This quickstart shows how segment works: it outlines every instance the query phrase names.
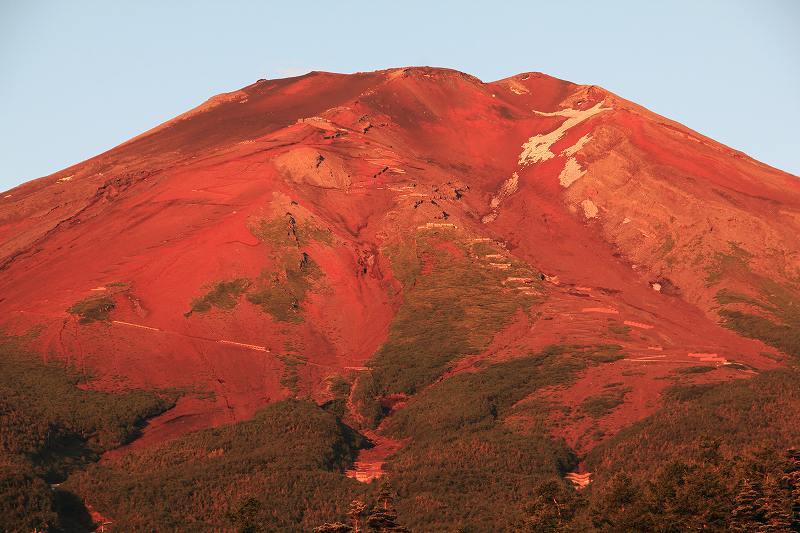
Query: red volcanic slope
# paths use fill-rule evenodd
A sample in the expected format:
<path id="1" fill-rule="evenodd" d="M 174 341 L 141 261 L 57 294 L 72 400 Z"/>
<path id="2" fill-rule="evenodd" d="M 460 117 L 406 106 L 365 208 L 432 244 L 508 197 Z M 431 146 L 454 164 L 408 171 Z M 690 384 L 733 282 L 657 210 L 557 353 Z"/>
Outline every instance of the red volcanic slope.
<path id="1" fill-rule="evenodd" d="M 402 298 L 402 284 L 395 278 L 383 246 L 428 224 L 454 224 L 462 237 L 496 239 L 512 255 L 549 276 L 548 298 L 533 314 L 521 315 L 498 333 L 487 351 L 457 362 L 449 372 L 471 371 L 474 359 L 506 359 L 552 343 L 593 344 L 614 341 L 623 345 L 628 359 L 589 370 L 571 389 L 546 391 L 549 400 L 575 405 L 610 382 L 624 381 L 633 389 L 622 406 L 600 422 L 607 434 L 653 411 L 667 375 L 681 365 L 712 364 L 720 368 L 701 379 L 744 379 L 750 371 L 723 365 L 734 360 L 756 370 L 780 365 L 781 356 L 757 341 L 744 339 L 717 325 L 714 296 L 705 275 L 732 241 L 753 255 L 752 269 L 779 281 L 796 275 L 800 266 L 800 181 L 595 86 L 581 86 L 533 72 L 489 83 L 450 69 L 407 68 L 349 75 L 315 72 L 297 78 L 266 80 L 214 98 L 199 107 L 90 160 L 8 191 L 0 200 L 0 327 L 12 335 L 40 327 L 33 346 L 47 357 L 62 357 L 93 371 L 95 388 L 183 387 L 192 392 L 147 431 L 143 442 L 248 417 L 261 405 L 290 394 L 285 353 L 303 355 L 308 361 L 296 367 L 299 390 L 322 400 L 330 375 L 355 376 L 382 344 Z M 309 241 L 302 246 L 324 273 L 324 287 L 309 292 L 302 304 L 303 321 L 283 322 L 242 300 L 232 309 L 184 315 L 215 281 L 254 278 L 280 263 L 280 249 L 253 236 L 253 221 L 282 219 L 287 214 L 331 234 L 331 242 Z M 109 321 L 81 324 L 66 310 L 80 300 L 102 294 L 115 299 Z M 584 428 L 570 426 L 559 429 L 577 449 L 588 448 Z M 609 339 L 609 321 L 627 324 L 633 333 L 625 339 Z"/>

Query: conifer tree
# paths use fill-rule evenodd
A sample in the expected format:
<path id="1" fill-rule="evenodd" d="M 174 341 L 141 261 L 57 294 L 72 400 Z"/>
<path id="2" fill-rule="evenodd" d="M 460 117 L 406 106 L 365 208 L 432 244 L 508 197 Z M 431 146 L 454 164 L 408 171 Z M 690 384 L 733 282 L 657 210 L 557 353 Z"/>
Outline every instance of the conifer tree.
<path id="1" fill-rule="evenodd" d="M 370 532 L 381 533 L 407 533 L 409 530 L 397 523 L 397 513 L 394 507 L 393 499 L 387 487 L 383 487 L 379 494 L 377 504 L 366 520 Z"/>
<path id="2" fill-rule="evenodd" d="M 791 512 L 791 507 L 787 497 L 790 493 L 781 486 L 780 481 L 773 478 L 765 480 L 765 485 L 764 496 L 761 504 L 764 520 L 764 524 L 759 531 L 766 532 L 779 532 L 790 531 L 792 519 Z"/>
<path id="3" fill-rule="evenodd" d="M 348 512 L 348 517 L 351 523 L 353 533 L 360 533 L 361 529 L 361 519 L 366 508 L 366 504 L 362 500 L 354 499 L 351 503 Z"/>
<path id="4" fill-rule="evenodd" d="M 259 514 L 262 508 L 261 502 L 255 498 L 250 497 L 242 502 L 235 517 L 235 521 L 238 527 L 238 531 L 241 533 L 256 533 L 259 529 Z"/>
<path id="5" fill-rule="evenodd" d="M 763 520 L 763 511 L 760 504 L 760 495 L 758 490 L 749 480 L 745 479 L 734 500 L 734 507 L 731 513 L 730 527 L 731 531 L 743 533 L 753 531 Z"/>
<path id="6" fill-rule="evenodd" d="M 575 497 L 569 489 L 559 480 L 553 479 L 541 484 L 536 488 L 532 500 L 526 507 L 527 516 L 523 522 L 522 528 L 528 531 L 562 531 L 573 517 L 575 509 Z"/>
<path id="7" fill-rule="evenodd" d="M 800 450 L 796 449 L 791 449 L 787 451 L 787 465 L 785 470 L 785 474 L 781 480 L 782 485 L 785 487 L 789 495 L 791 508 L 790 531 L 800 532 Z"/>

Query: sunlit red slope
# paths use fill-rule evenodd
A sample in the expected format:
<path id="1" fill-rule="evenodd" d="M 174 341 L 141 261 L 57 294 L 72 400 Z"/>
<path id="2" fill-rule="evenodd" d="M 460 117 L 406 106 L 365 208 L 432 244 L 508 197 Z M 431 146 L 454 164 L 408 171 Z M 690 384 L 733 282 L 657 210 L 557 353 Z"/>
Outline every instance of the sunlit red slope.
<path id="1" fill-rule="evenodd" d="M 66 358 L 94 373 L 93 386 L 112 390 L 131 387 L 182 388 L 187 392 L 176 409 L 155 423 L 148 438 L 158 439 L 184 430 L 243 419 L 265 403 L 297 392 L 324 401 L 330 375 L 355 379 L 384 341 L 406 290 L 385 249 L 423 232 L 466 243 L 489 238 L 503 250 L 496 258 L 476 257 L 480 267 L 502 269 L 507 259 L 519 260 L 546 277 L 542 300 L 510 322 L 498 325 L 488 349 L 454 362 L 448 372 L 473 371 L 474 360 L 507 358 L 555 343 L 622 345 L 627 359 L 589 370 L 571 389 L 548 391 L 552 401 L 574 404 L 611 382 L 627 381 L 633 389 L 622 406 L 599 423 L 612 431 L 652 412 L 669 371 L 699 361 L 719 367 L 695 379 L 744 379 L 752 372 L 781 365 L 781 353 L 718 325 L 718 295 L 722 288 L 757 296 L 764 278 L 792 293 L 800 270 L 800 182 L 793 176 L 769 167 L 597 87 L 577 85 L 534 72 L 487 84 L 466 74 L 444 69 L 410 68 L 347 75 L 320 73 L 280 80 L 265 80 L 219 97 L 100 156 L 6 192 L 0 202 L 0 327 L 15 335 L 38 327 L 33 345 L 46 357 Z M 286 317 L 275 316 L 240 293 L 230 307 L 191 312 L 192 303 L 222 281 L 248 280 L 249 295 L 278 275 L 285 284 L 305 256 L 318 268 Z M 108 319 L 82 324 L 68 309 L 82 300 L 104 296 L 115 302 Z M 562 432 L 579 450 L 592 444 L 582 427 L 567 427 Z M 608 325 L 625 326 L 632 333 L 616 337 Z M 284 228 L 278 236 L 258 228 Z"/>

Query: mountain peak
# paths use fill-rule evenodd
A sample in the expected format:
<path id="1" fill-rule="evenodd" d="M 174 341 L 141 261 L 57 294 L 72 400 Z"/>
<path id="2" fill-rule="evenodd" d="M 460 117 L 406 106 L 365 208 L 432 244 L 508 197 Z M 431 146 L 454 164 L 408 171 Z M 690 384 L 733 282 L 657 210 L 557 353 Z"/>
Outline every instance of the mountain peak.
<path id="1" fill-rule="evenodd" d="M 800 181 L 596 86 L 580 85 L 531 71 L 488 83 L 456 70 L 421 66 L 352 74 L 319 72 L 256 83 L 219 96 L 101 155 L 7 192 L 0 202 L 0 325 L 8 342 L 90 376 L 76 389 L 71 377 L 47 375 L 47 387 L 23 392 L 16 377 L 6 384 L 16 395 L 41 396 L 48 410 L 55 390 L 66 395 L 71 432 L 85 424 L 100 451 L 110 449 L 108 432 L 127 443 L 144 417 L 156 415 L 133 443 L 115 450 L 75 488 L 124 530 L 141 529 L 142 511 L 127 511 L 129 479 L 147 495 L 162 494 L 151 465 L 192 463 L 180 472 L 211 472 L 226 479 L 246 470 L 253 478 L 226 486 L 262 489 L 265 464 L 278 494 L 293 486 L 288 508 L 330 510 L 363 492 L 353 484 L 387 477 L 403 491 L 404 519 L 423 529 L 447 529 L 461 508 L 444 510 L 435 498 L 477 478 L 481 485 L 457 491 L 483 502 L 488 480 L 504 495 L 498 509 L 473 506 L 484 530 L 513 528 L 509 517 L 532 512 L 528 492 L 560 490 L 532 502 L 577 501 L 573 493 L 591 484 L 594 506 L 613 483 L 614 467 L 649 480 L 630 460 L 664 454 L 663 441 L 698 432 L 732 435 L 722 421 L 732 416 L 780 416 L 761 404 L 793 405 L 791 369 L 800 325 Z M 225 501 L 225 516 L 258 512 L 251 496 L 239 503 Z M 165 487 L 198 487 L 187 502 L 210 486 L 192 473 Z M 204 506 L 202 518 L 223 531 L 231 526 Z M 516 491 L 519 470 L 533 471 L 522 499 Z M 336 487 L 337 505 L 309 488 Z M 100 397 L 116 418 L 98 416 Z M 667 448 L 684 460 L 684 441 Z M 25 376 L 55 370 L 22 366 Z M 393 519 L 385 492 L 382 520 Z M 354 502 L 351 515 L 362 516 L 366 504 Z M 103 500 L 118 491 L 122 501 Z"/>
<path id="2" fill-rule="evenodd" d="M 155 420 L 133 447 L 157 446 L 190 431 L 245 421 L 267 404 L 302 397 L 338 413 L 338 420 L 369 433 L 380 447 L 352 470 L 358 480 L 385 475 L 382 465 L 398 449 L 470 420 L 518 436 L 542 427 L 582 459 L 664 405 L 668 384 L 705 385 L 741 380 L 787 366 L 795 350 L 800 268 L 800 182 L 792 175 L 771 168 L 594 85 L 580 85 L 531 71 L 488 83 L 457 70 L 420 66 L 351 74 L 318 72 L 257 83 L 219 96 L 93 159 L 11 190 L 0 201 L 0 325 L 7 334 L 24 336 L 31 350 L 91 371 L 87 389 L 113 393 L 134 388 L 186 391 L 175 409 Z M 572 479 L 589 484 L 588 472 L 574 471 Z M 205 450 L 210 461 L 229 451 Z"/>

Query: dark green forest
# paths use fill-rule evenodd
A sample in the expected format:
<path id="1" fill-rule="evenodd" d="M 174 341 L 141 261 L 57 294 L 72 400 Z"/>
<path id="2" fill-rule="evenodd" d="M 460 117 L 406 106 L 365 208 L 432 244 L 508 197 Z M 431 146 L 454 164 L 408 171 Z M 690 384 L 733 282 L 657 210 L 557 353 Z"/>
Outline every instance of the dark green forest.
<path id="1" fill-rule="evenodd" d="M 117 394 L 82 389 L 77 386 L 88 377 L 61 362 L 47 363 L 22 349 L 24 338 L 7 337 L 0 340 L 0 530 L 9 531 L 53 530 L 74 531 L 91 524 L 79 497 L 60 485 L 71 474 L 98 460 L 103 452 L 133 440 L 146 420 L 173 407 L 176 394 L 133 391 Z"/>
<path id="2" fill-rule="evenodd" d="M 796 531 L 800 525 L 800 452 L 793 450 L 800 432 L 800 418 L 791 415 L 800 407 L 800 374 L 794 369 L 766 372 L 749 380 L 715 385 L 676 385 L 666 390 L 663 408 L 608 440 L 583 459 L 594 480 L 588 488 L 578 492 L 563 477 L 580 459 L 562 442 L 550 437 L 544 405 L 518 401 L 542 386 L 569 382 L 580 369 L 614 360 L 617 347 L 552 346 L 542 352 L 455 376 L 422 392 L 391 416 L 383 428 L 387 435 L 411 440 L 389 461 L 387 478 L 366 485 L 343 475 L 367 440 L 342 422 L 339 410 L 298 399 L 271 403 L 249 421 L 188 434 L 174 441 L 130 453 L 111 463 L 96 463 L 99 453 L 134 439 L 143 420 L 170 407 L 175 397 L 154 392 L 104 393 L 77 388 L 84 377 L 62 364 L 47 364 L 27 353 L 12 339 L 2 343 L 2 373 L 0 527 L 5 531 L 86 531 L 92 527 L 85 503 L 102 514 L 116 531 L 353 531 L 355 524 L 362 531 Z M 525 424 L 509 425 L 508 419 L 524 420 Z"/>

